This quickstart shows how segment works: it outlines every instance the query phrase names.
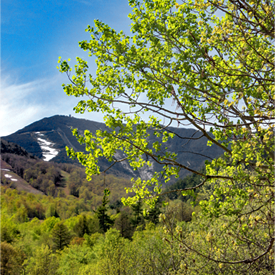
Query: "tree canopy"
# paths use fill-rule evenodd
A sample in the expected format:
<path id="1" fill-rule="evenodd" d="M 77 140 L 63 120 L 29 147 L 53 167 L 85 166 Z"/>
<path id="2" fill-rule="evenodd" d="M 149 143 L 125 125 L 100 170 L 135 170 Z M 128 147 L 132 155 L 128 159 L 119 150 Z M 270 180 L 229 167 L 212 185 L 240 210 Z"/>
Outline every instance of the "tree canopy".
<path id="1" fill-rule="evenodd" d="M 163 194 L 160 182 L 162 177 L 167 183 L 173 175 L 177 177 L 181 168 L 202 176 L 203 180 L 197 186 L 183 189 L 183 194 L 190 194 L 190 190 L 206 185 L 211 192 L 207 200 L 199 202 L 203 214 L 198 220 L 203 232 L 199 234 L 204 242 L 198 239 L 191 244 L 187 239 L 181 238 L 185 247 L 204 258 L 221 265 L 225 264 L 250 266 L 259 263 L 271 252 L 274 240 L 273 234 L 274 198 L 274 102 L 275 98 L 274 73 L 274 0 L 268 0 L 200 0 L 177 3 L 173 0 L 128 0 L 133 12 L 128 16 L 131 20 L 131 35 L 116 31 L 99 20 L 94 21 L 95 27 L 88 26 L 86 30 L 91 36 L 90 41 L 79 42 L 80 47 L 96 60 L 97 70 L 95 75 L 89 74 L 88 62 L 78 57 L 74 76 L 70 75 L 71 70 L 68 61 L 59 59 L 59 70 L 68 74 L 72 84 L 63 85 L 64 90 L 69 96 L 84 97 L 74 109 L 77 113 L 92 112 L 101 112 L 105 114 L 104 121 L 111 130 L 92 133 L 86 130 L 82 136 L 75 128 L 73 132 L 80 142 L 86 144 L 87 154 L 66 149 L 72 157 L 77 157 L 86 168 L 87 178 L 100 173 L 97 161 L 99 157 L 105 157 L 110 161 L 110 165 L 127 160 L 135 170 L 143 166 L 150 166 L 155 162 L 163 165 L 163 170 L 147 181 L 136 179 L 130 191 L 134 191 L 136 196 L 126 199 L 123 203 L 134 203 L 140 198 L 146 198 L 149 204 Z M 209 146 L 215 144 L 224 150 L 224 156 L 207 163 L 205 173 L 190 168 L 177 160 L 177 152 L 170 152 L 164 143 L 176 135 L 168 126 L 176 124 L 180 127 L 192 127 L 198 130 L 202 137 L 207 137 Z M 160 140 L 151 144 L 147 141 L 150 135 L 156 135 Z M 126 157 L 118 160 L 115 153 L 121 149 Z M 211 230 L 208 224 L 214 219 Z M 183 137 L 187 141 L 195 137 Z M 237 272 L 245 272 L 244 268 Z M 227 235 L 226 241 L 221 240 Z"/>

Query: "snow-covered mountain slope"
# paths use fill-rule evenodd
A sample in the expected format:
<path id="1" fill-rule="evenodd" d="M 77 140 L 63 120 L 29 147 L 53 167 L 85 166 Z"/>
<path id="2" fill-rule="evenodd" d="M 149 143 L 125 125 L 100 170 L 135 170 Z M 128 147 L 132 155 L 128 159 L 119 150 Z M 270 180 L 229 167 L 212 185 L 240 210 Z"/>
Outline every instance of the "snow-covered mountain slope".
<path id="1" fill-rule="evenodd" d="M 37 141 L 42 151 L 43 159 L 43 160 L 48 161 L 49 161 L 58 155 L 59 150 L 58 150 L 54 148 L 55 144 L 52 142 L 46 140 L 44 134 L 43 134 L 39 132 L 36 132 L 34 133 L 38 135 Z"/>
<path id="2" fill-rule="evenodd" d="M 78 162 L 67 157 L 65 147 L 67 146 L 76 150 L 85 152 L 85 145 L 80 145 L 72 134 L 71 129 L 76 127 L 81 134 L 87 129 L 94 133 L 97 129 L 108 130 L 105 124 L 84 119 L 78 119 L 73 117 L 56 115 L 33 123 L 18 131 L 10 135 L 2 138 L 8 141 L 17 143 L 29 152 L 42 159 L 49 161 L 74 163 Z M 198 169 L 203 166 L 206 159 L 214 158 L 222 154 L 221 149 L 216 146 L 208 147 L 206 138 L 195 139 L 188 141 L 186 138 L 191 137 L 196 138 L 202 134 L 193 129 L 175 128 L 170 127 L 169 130 L 184 138 L 180 138 L 176 136 L 173 140 L 169 140 L 165 145 L 169 151 L 177 153 L 178 160 L 183 164 L 192 168 Z M 109 173 L 127 178 L 136 177 L 140 177 L 144 180 L 149 179 L 155 171 L 160 171 L 163 167 L 155 162 L 151 167 L 146 166 L 136 171 L 135 172 L 126 160 L 117 164 L 107 171 Z M 102 158 L 98 161 L 102 171 L 108 168 L 112 164 L 106 159 Z M 154 142 L 159 139 L 152 134 L 148 139 L 150 145 Z M 124 153 L 118 151 L 115 157 L 119 159 L 123 157 Z M 187 174 L 187 170 L 181 170 L 180 174 L 181 178 Z"/>

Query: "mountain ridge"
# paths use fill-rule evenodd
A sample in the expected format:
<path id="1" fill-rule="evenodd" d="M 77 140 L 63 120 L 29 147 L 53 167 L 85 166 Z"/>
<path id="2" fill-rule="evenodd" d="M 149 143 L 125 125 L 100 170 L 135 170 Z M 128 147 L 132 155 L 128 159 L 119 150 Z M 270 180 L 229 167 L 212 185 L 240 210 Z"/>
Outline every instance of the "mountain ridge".
<path id="1" fill-rule="evenodd" d="M 83 119 L 75 118 L 71 116 L 55 115 L 55 116 L 44 118 L 29 125 L 21 129 L 10 135 L 3 137 L 7 141 L 16 143 L 22 147 L 28 152 L 42 159 L 53 161 L 59 163 L 77 163 L 68 157 L 65 150 L 65 146 L 71 147 L 75 150 L 85 152 L 85 145 L 80 145 L 75 137 L 72 135 L 71 128 L 77 128 L 79 133 L 83 134 L 86 129 L 94 133 L 97 129 L 105 130 L 109 130 L 104 123 Z M 195 140 L 186 141 L 189 137 L 197 138 L 202 134 L 193 129 L 187 128 L 182 128 L 168 127 L 167 129 L 184 138 L 184 140 L 176 136 L 165 144 L 169 151 L 178 153 L 178 159 L 181 163 L 194 169 L 199 169 L 204 166 L 204 161 L 208 158 L 215 158 L 222 154 L 222 149 L 215 145 L 211 147 L 207 146 L 207 140 L 205 137 Z M 152 175 L 154 171 L 160 171 L 162 166 L 154 163 L 151 170 L 146 166 L 134 172 L 126 160 L 122 163 L 118 163 L 107 172 L 120 177 L 129 178 L 133 177 L 135 178 L 140 177 L 146 181 Z M 106 159 L 100 157 L 99 162 L 102 172 L 112 164 Z M 151 134 L 148 139 L 150 145 L 155 141 L 160 139 Z M 180 170 L 180 177 L 185 177 L 189 172 L 185 170 Z M 117 151 L 117 157 L 123 157 L 123 152 Z"/>
<path id="2" fill-rule="evenodd" d="M 8 153 L 10 153 L 15 154 L 20 156 L 24 156 L 28 158 L 38 158 L 32 154 L 31 154 L 28 152 L 23 148 L 17 144 L 12 142 L 9 142 L 1 138 L 1 154 Z"/>

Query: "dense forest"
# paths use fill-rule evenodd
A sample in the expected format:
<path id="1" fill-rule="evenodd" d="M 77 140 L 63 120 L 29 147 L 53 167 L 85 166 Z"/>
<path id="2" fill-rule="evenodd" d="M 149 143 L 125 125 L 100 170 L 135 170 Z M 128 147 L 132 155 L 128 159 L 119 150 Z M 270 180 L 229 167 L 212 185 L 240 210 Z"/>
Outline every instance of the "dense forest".
<path id="1" fill-rule="evenodd" d="M 14 173 L 21 177 L 30 185 L 44 193 L 40 195 L 16 190 L 16 184 L 2 175 L 7 171 L 2 171 L 1 220 L 1 274 L 109 274 L 107 270 L 112 270 L 110 274 L 131 274 L 131 270 L 135 269 L 143 274 L 162 274 L 164 269 L 169 270 L 173 268 L 180 269 L 180 256 L 172 250 L 168 239 L 163 242 L 163 238 L 170 238 L 164 234 L 163 225 L 174 226 L 189 223 L 192 219 L 192 212 L 197 209 L 199 200 L 194 201 L 192 196 L 169 200 L 168 196 L 158 201 L 154 208 L 150 209 L 140 201 L 130 207 L 122 205 L 120 198 L 126 193 L 123 189 L 129 183 L 125 180 L 116 178 L 111 175 L 99 176 L 90 182 L 86 180 L 84 169 L 71 164 L 57 164 L 5 152 L 2 156 L 2 168 L 4 162 L 10 165 Z M 190 175 L 174 184 L 176 188 L 196 185 L 200 178 Z M 159 218 L 161 213 L 166 215 L 166 221 Z M 145 253 L 150 253 L 151 257 L 145 261 Z M 167 206 L 163 204 L 164 200 L 170 202 Z M 170 252 L 164 252 L 168 247 Z M 135 261 L 138 256 L 139 262 Z"/>
<path id="2" fill-rule="evenodd" d="M 92 181 L 87 181 L 84 168 L 72 164 L 62 163 L 46 162 L 38 159 L 34 159 L 8 153 L 2 153 L 2 160 L 11 166 L 13 172 L 23 179 L 29 185 L 47 195 L 50 195 L 54 197 L 64 197 L 68 195 L 71 195 L 81 199 L 90 204 L 90 207 L 97 206 L 100 202 L 104 189 L 108 187 L 113 190 L 112 194 L 110 197 L 111 202 L 118 200 L 125 194 L 124 188 L 130 186 L 130 180 L 122 178 L 118 178 L 110 174 L 99 176 L 95 176 Z M 10 187 L 16 187 L 17 183 L 12 181 L 8 178 L 2 176 L 1 181 L 4 185 L 8 185 Z"/>
<path id="3" fill-rule="evenodd" d="M 182 196 L 181 192 L 171 192 L 171 190 L 177 190 L 198 185 L 201 181 L 201 177 L 192 174 L 180 180 L 165 189 L 166 195 L 159 199 L 153 208 L 149 208 L 141 200 L 130 206 L 124 206 L 120 200 L 126 182 L 106 174 L 105 182 L 101 175 L 91 182 L 86 181 L 84 169 L 71 164 L 55 164 L 7 153 L 2 155 L 2 159 L 11 165 L 13 171 L 22 177 L 31 185 L 45 193 L 39 195 L 17 190 L 13 183 L 2 176 L 1 215 L 1 274 L 195 274 L 200 270 L 202 262 L 196 252 L 186 248 L 183 244 L 183 240 L 187 238 L 192 242 L 199 242 L 201 250 L 215 249 L 219 252 L 218 247 L 212 247 L 212 234 L 205 235 L 202 243 L 200 226 L 210 226 L 209 221 L 204 219 L 203 202 L 211 197 L 214 191 L 212 186 L 206 186 L 198 191 Z M 206 274 L 231 274 L 230 265 L 209 263 L 204 267 Z M 260 274 L 269 274 L 273 267 L 273 259 L 267 257 L 261 264 L 265 266 L 266 273 Z M 260 217 L 254 216 L 252 223 L 260 222 Z M 212 232 L 216 229 L 216 225 L 212 219 Z M 190 262 L 185 260 L 186 254 L 189 254 Z M 233 238 L 225 242 L 234 242 Z M 222 226 L 226 231 L 226 223 Z M 238 249 L 238 253 L 246 252 Z M 229 254 L 237 251 L 228 251 Z"/>

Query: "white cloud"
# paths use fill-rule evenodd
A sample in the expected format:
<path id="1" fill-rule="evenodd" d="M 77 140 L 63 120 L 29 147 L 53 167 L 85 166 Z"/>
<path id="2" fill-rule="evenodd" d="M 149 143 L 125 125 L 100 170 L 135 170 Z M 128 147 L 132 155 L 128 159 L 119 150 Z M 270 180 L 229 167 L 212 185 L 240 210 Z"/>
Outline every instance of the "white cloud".
<path id="1" fill-rule="evenodd" d="M 0 136 L 6 136 L 47 115 L 51 113 L 49 109 L 50 101 L 55 105 L 58 100 L 52 100 L 53 93 L 51 92 L 56 86 L 60 87 L 62 93 L 61 85 L 58 84 L 59 80 L 57 76 L 51 79 L 42 79 L 26 83 L 19 83 L 11 78 L 12 77 L 6 75 L 2 76 L 1 83 L 0 101 L 1 106 L 0 111 Z"/>
<path id="2" fill-rule="evenodd" d="M 20 83 L 6 74 L 5 76 L 2 75 L 1 83 L 0 100 L 0 136 L 7 136 L 30 124 L 43 118 L 53 116 L 58 114 L 63 115 L 67 115 L 71 114 L 76 117 L 89 119 L 97 121 L 103 121 L 102 114 L 98 113 L 87 113 L 83 115 L 78 114 L 74 114 L 73 108 L 79 100 L 79 98 L 69 97 L 63 92 L 61 84 L 64 83 L 69 83 L 65 75 L 57 74 L 53 77 L 33 81 L 26 83 Z"/>
<path id="3" fill-rule="evenodd" d="M 27 123 L 38 113 L 41 106 L 37 105 L 36 106 L 27 101 L 26 98 L 31 95 L 31 94 L 40 83 L 37 81 L 32 82 L 23 84 L 12 83 L 9 77 L 2 78 L 1 85 L 1 94 L 0 101 L 1 99 L 0 120 L 0 135 L 3 136 L 10 134 L 23 127 Z"/>

